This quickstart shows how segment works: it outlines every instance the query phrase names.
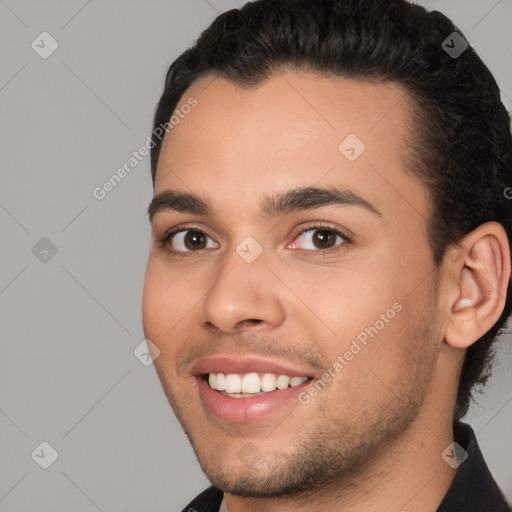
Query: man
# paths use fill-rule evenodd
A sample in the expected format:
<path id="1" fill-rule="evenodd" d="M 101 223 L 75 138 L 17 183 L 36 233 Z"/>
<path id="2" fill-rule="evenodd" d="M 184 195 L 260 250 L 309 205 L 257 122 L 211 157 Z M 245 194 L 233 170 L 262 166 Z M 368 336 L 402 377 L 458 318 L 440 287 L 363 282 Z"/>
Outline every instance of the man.
<path id="1" fill-rule="evenodd" d="M 154 364 L 166 394 L 212 486 L 184 508 L 188 511 L 443 511 L 510 511 L 482 457 L 472 428 L 459 420 L 466 414 L 474 386 L 485 382 L 494 345 L 511 311 L 510 254 L 512 204 L 504 192 L 512 181 L 512 144 L 509 118 L 493 76 L 447 17 L 401 0 L 260 0 L 220 15 L 195 44 L 171 65 L 155 117 L 155 131 L 167 130 L 162 143 L 157 136 L 151 156 L 155 195 L 149 209 L 154 236 L 145 279 L 143 314 L 145 335 L 160 352 Z"/>

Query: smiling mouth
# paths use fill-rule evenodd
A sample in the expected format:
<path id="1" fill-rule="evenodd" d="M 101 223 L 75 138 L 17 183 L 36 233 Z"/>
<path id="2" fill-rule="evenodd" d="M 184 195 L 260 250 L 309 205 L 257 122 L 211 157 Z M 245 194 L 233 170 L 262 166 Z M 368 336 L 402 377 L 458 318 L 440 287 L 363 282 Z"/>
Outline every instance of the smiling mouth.
<path id="1" fill-rule="evenodd" d="M 233 398 L 247 398 L 265 395 L 278 391 L 299 386 L 313 377 L 305 376 L 295 376 L 291 377 L 283 374 L 250 372 L 252 373 L 239 374 L 211 373 L 203 374 L 202 377 L 208 384 L 210 388 L 225 396 Z"/>

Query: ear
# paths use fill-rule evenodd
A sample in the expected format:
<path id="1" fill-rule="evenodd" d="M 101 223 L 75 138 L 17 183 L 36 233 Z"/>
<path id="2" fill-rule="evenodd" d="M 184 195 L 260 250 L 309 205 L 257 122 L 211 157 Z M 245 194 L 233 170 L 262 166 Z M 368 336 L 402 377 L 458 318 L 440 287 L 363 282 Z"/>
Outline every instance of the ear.
<path id="1" fill-rule="evenodd" d="M 444 261 L 449 277 L 449 281 L 445 341 L 453 347 L 463 349 L 469 347 L 490 329 L 499 318 L 504 308 L 511 271 L 510 248 L 506 233 L 502 226 L 495 222 L 489 222 L 481 225 L 464 238 L 455 252 L 448 253 Z"/>

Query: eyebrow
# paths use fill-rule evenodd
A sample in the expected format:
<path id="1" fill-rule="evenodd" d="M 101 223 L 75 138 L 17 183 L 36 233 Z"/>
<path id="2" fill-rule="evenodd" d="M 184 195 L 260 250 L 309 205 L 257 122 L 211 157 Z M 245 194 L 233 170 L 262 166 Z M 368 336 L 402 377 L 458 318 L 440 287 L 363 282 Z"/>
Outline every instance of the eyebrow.
<path id="1" fill-rule="evenodd" d="M 297 211 L 313 209 L 331 205 L 335 205 L 344 207 L 353 206 L 361 207 L 378 216 L 383 216 L 372 204 L 349 189 L 332 187 L 327 188 L 311 187 L 301 187 L 265 196 L 261 202 L 259 219 L 263 221 L 270 218 L 284 215 Z M 148 208 L 148 214 L 151 222 L 157 213 L 165 211 L 173 211 L 207 216 L 213 214 L 209 199 L 192 193 L 168 189 L 154 196 Z"/>

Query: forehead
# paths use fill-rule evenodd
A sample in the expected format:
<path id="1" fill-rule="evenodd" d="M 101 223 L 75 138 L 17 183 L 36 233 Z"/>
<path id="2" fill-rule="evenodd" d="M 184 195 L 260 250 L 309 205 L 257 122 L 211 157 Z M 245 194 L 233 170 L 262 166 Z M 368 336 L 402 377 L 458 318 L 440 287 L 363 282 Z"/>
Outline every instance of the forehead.
<path id="1" fill-rule="evenodd" d="M 373 202 L 392 209 L 414 205 L 416 210 L 427 210 L 426 189 L 406 171 L 404 160 L 414 136 L 411 121 L 414 105 L 404 88 L 394 83 L 371 83 L 352 79 L 332 78 L 313 74 L 289 72 L 274 75 L 257 86 L 245 89 L 230 81 L 217 77 L 205 77 L 192 84 L 180 100 L 177 111 L 193 97 L 198 104 L 174 126 L 164 138 L 155 183 L 157 193 L 169 188 L 187 190 L 211 197 L 214 205 L 215 199 L 230 196 L 246 208 L 257 205 L 257 196 L 266 195 L 269 189 L 278 190 L 300 184 L 342 185 L 364 195 Z"/>

